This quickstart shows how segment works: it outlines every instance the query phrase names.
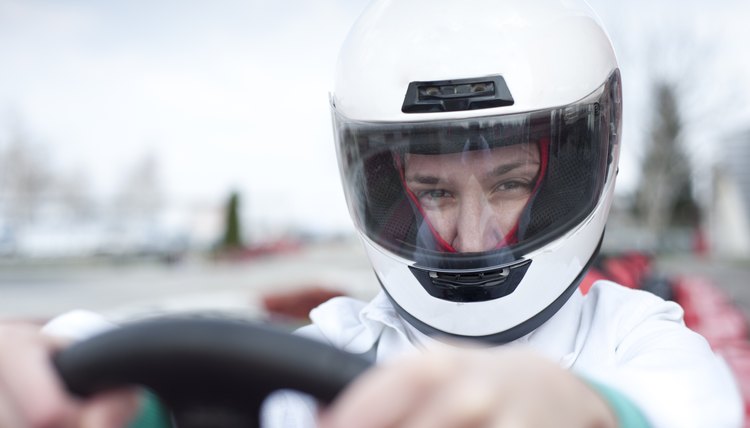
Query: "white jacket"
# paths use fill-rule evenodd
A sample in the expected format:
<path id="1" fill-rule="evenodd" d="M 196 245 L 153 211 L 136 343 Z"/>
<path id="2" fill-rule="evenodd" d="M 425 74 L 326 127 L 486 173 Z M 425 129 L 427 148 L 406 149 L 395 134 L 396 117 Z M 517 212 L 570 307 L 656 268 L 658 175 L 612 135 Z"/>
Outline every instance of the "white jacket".
<path id="1" fill-rule="evenodd" d="M 724 361 L 714 354 L 704 338 L 685 327 L 682 319 L 683 311 L 677 304 L 665 301 L 649 293 L 625 288 L 607 281 L 599 281 L 586 296 L 576 292 L 559 312 L 541 327 L 513 343 L 530 347 L 575 373 L 613 388 L 626 396 L 639 407 L 654 428 L 732 428 L 742 426 L 743 408 L 738 388 Z M 370 304 L 344 297 L 328 301 L 311 312 L 312 324 L 301 329 L 300 333 L 353 353 L 367 353 L 376 348 L 377 362 L 429 347 L 433 341 L 416 330 L 399 317 L 382 292 Z M 282 393 L 274 396 L 263 409 L 263 427 L 277 428 L 314 426 L 314 401 L 298 394 Z"/>

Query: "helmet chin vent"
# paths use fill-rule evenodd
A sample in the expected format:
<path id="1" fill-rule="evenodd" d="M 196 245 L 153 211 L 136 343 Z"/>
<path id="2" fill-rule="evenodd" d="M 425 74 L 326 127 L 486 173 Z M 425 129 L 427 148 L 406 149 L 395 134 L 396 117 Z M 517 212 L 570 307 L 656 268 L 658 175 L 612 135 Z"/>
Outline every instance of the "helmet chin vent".
<path id="1" fill-rule="evenodd" d="M 434 285 L 438 286 L 447 287 L 476 286 L 481 287 L 490 287 L 502 284 L 510 273 L 510 268 L 504 268 L 499 270 L 493 271 L 474 273 L 459 273 L 429 272 L 429 275 Z"/>
<path id="2" fill-rule="evenodd" d="M 446 272 L 426 270 L 410 266 L 411 271 L 426 291 L 432 296 L 444 300 L 456 302 L 478 302 L 496 299 L 510 294 L 515 290 L 531 264 L 531 259 L 512 266 L 481 271 L 463 272 Z"/>

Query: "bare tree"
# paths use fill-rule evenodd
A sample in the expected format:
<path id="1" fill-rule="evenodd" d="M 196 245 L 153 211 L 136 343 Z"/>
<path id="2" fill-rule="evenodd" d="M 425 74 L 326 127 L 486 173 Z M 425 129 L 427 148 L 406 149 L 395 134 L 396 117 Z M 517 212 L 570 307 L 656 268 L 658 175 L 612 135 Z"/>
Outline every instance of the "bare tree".
<path id="1" fill-rule="evenodd" d="M 58 178 L 55 185 L 56 202 L 59 203 L 63 211 L 74 221 L 85 221 L 94 218 L 97 213 L 96 201 L 92 197 L 90 186 L 91 182 L 84 169 L 79 168 L 62 175 Z"/>
<path id="2" fill-rule="evenodd" d="M 5 144 L 0 144 L 0 205 L 1 213 L 11 224 L 22 225 L 32 222 L 40 207 L 43 202 L 45 194 L 49 192 L 54 181 L 47 157 L 47 153 L 42 146 L 32 140 L 20 127 L 16 127 L 10 136 L 9 141 Z"/>
<path id="3" fill-rule="evenodd" d="M 640 137 L 642 143 L 640 152 L 641 174 L 634 200 L 636 217 L 647 229 L 657 244 L 663 244 L 668 231 L 676 227 L 697 228 L 711 202 L 710 187 L 712 165 L 717 161 L 715 155 L 722 140 L 730 133 L 741 116 L 743 102 L 728 84 L 716 84 L 717 76 L 730 76 L 732 71 L 720 69 L 718 58 L 720 53 L 718 45 L 712 40 L 699 41 L 687 26 L 669 33 L 652 34 L 644 56 L 633 63 L 642 65 L 641 72 L 651 86 L 645 97 L 641 97 L 638 114 L 646 116 L 641 118 L 647 125 Z"/>
<path id="4" fill-rule="evenodd" d="M 685 128 L 675 87 L 670 82 L 659 82 L 654 86 L 655 107 L 645 155 L 642 165 L 641 182 L 637 192 L 636 211 L 643 220 L 650 233 L 660 242 L 669 226 L 681 222 L 692 222 L 696 220 L 697 208 L 692 192 L 692 169 L 690 160 L 686 154 L 683 133 Z"/>
<path id="5" fill-rule="evenodd" d="M 148 154 L 137 161 L 125 175 L 121 188 L 115 199 L 115 210 L 118 217 L 128 221 L 133 221 L 143 224 L 152 224 L 163 207 L 164 196 L 161 187 L 159 165 L 156 155 Z"/>

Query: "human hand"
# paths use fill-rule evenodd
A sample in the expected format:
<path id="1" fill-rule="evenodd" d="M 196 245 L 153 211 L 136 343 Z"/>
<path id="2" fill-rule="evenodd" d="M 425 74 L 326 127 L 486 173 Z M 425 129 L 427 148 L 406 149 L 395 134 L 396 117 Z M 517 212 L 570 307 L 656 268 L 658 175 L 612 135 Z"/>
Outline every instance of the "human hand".
<path id="1" fill-rule="evenodd" d="M 322 410 L 319 428 L 385 428 L 397 427 L 420 428 L 477 427 L 553 427 L 614 428 L 617 424 L 614 416 L 604 401 L 582 381 L 569 372 L 529 350 L 517 348 L 498 350 L 450 348 L 411 357 L 376 367 L 359 378 L 329 408 Z"/>
<path id="2" fill-rule="evenodd" d="M 134 417 L 139 407 L 137 392 L 130 390 L 116 391 L 100 395 L 85 401 L 71 397 L 66 391 L 57 376 L 51 362 L 50 356 L 55 349 L 59 349 L 62 345 L 51 338 L 40 334 L 38 326 L 26 324 L 6 323 L 0 325 L 0 426 L 5 427 L 34 428 L 66 428 L 71 427 L 122 428 Z"/>

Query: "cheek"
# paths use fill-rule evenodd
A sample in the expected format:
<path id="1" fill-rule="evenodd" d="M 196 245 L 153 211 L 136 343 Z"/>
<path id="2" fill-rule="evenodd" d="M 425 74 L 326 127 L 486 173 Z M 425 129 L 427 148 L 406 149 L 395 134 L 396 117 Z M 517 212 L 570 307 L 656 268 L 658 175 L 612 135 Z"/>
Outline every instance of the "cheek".
<path id="1" fill-rule="evenodd" d="M 494 203 L 493 205 L 493 209 L 497 223 L 503 233 L 508 233 L 512 228 L 516 226 L 521 215 L 527 204 L 529 197 L 516 200 L 506 200 Z"/>

